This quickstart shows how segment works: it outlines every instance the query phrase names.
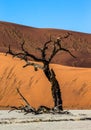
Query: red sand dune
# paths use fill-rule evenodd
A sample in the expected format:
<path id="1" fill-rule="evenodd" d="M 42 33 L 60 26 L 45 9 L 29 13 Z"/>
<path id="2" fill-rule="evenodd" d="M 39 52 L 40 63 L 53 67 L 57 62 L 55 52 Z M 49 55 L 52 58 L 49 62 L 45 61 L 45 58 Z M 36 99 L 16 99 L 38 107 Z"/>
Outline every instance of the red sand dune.
<path id="1" fill-rule="evenodd" d="M 34 48 L 41 47 L 42 47 L 45 42 L 49 40 L 50 35 L 51 35 L 53 40 L 54 40 L 59 36 L 63 36 L 67 34 L 68 31 L 71 35 L 66 39 L 62 41 L 62 46 L 68 49 L 77 57 L 76 59 L 72 58 L 69 54 L 61 52 L 62 53 L 58 53 L 58 55 L 53 59 L 52 63 L 56 63 L 58 64 L 71 66 L 82 67 L 87 67 L 91 68 L 91 34 L 82 33 L 70 31 L 65 30 L 53 29 L 44 29 L 29 27 L 21 25 L 10 23 L 4 22 L 0 22 L 0 52 L 6 52 L 8 48 L 9 43 L 10 44 L 13 51 L 17 51 L 21 50 L 20 44 L 21 44 L 24 39 L 25 41 L 25 46 L 28 51 L 32 53 L 37 54 L 37 56 L 40 56 L 39 51 L 38 51 Z M 49 49 L 48 54 L 50 51 Z"/>
<path id="2" fill-rule="evenodd" d="M 19 89 L 23 95 L 28 101 L 31 105 L 32 106 L 37 108 L 37 107 L 41 105 L 45 105 L 51 107 L 53 106 L 53 101 L 51 93 L 51 86 L 47 79 L 42 71 L 42 70 L 35 71 L 33 67 L 31 66 L 24 68 L 21 67 L 26 63 L 17 58 L 13 58 L 9 55 L 7 56 L 6 57 L 4 53 L 0 54 L 0 106 L 19 106 L 25 103 L 23 101 L 21 98 L 18 93 L 17 94 L 16 88 L 20 88 Z M 69 109 L 91 109 L 91 69 L 89 68 L 81 68 L 69 67 L 60 65 L 52 64 L 51 66 L 55 71 L 56 75 L 61 87 L 63 103 L 64 108 Z"/>

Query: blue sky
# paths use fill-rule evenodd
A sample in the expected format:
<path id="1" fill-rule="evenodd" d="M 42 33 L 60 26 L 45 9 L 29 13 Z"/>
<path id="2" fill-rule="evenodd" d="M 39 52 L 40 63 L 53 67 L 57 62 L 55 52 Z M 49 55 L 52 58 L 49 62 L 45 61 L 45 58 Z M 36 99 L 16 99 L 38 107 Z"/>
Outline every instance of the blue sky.
<path id="1" fill-rule="evenodd" d="M 12 22 L 25 25 L 42 28 L 55 28 L 69 30 L 78 31 L 82 32 L 91 33 L 91 0 L 0 0 L 0 21 L 3 21 Z"/>

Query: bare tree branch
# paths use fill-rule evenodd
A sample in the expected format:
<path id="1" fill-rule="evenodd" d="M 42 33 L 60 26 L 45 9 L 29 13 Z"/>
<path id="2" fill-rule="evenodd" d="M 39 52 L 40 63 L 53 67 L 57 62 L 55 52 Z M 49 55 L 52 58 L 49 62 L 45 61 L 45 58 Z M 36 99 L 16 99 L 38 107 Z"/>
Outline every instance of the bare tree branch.
<path id="1" fill-rule="evenodd" d="M 38 69 L 38 68 L 43 69 L 45 68 L 41 65 L 36 63 L 28 62 L 22 67 L 24 68 L 28 66 L 33 66 L 36 72 Z"/>
<path id="2" fill-rule="evenodd" d="M 16 107 L 13 108 L 19 110 L 25 110 L 23 111 L 27 113 L 24 114 L 31 113 L 32 112 L 36 114 L 36 112 L 35 108 L 31 107 L 29 103 L 21 93 L 17 87 L 17 91 L 20 96 L 26 104 L 25 106 L 22 106 L 18 108 Z"/>
<path id="3" fill-rule="evenodd" d="M 70 35 L 73 35 L 69 32 L 68 32 L 63 36 L 58 38 L 61 40 L 68 38 Z"/>
<path id="4" fill-rule="evenodd" d="M 65 51 L 69 53 L 73 58 L 77 58 L 77 57 L 73 55 L 70 51 L 64 48 L 61 48 L 60 52 L 61 51 Z"/>
<path id="5" fill-rule="evenodd" d="M 51 54 L 49 58 L 49 64 L 53 58 L 59 51 L 63 51 L 67 52 L 74 58 L 76 58 L 70 51 L 64 48 L 62 48 L 61 44 L 61 40 L 69 37 L 70 35 L 70 34 L 69 32 L 66 36 L 59 38 L 61 37 L 58 37 L 56 42 L 54 41 L 53 45 L 53 49 Z"/>
<path id="6" fill-rule="evenodd" d="M 34 55 L 27 52 L 29 51 L 25 50 L 24 46 L 25 42 L 22 43 L 24 44 L 21 44 L 22 51 L 24 52 L 25 56 L 30 57 L 36 61 L 41 62 L 43 62 L 43 59 L 42 58 L 38 58 Z"/>
<path id="7" fill-rule="evenodd" d="M 45 42 L 43 48 L 36 48 L 41 51 L 41 56 L 43 61 L 44 59 L 44 62 L 47 61 L 46 56 L 46 51 L 48 48 L 49 43 L 53 42 L 52 41 L 51 38 L 51 34 L 50 37 L 49 41 Z"/>
<path id="8" fill-rule="evenodd" d="M 9 50 L 5 53 L 7 54 L 5 55 L 10 54 L 14 57 L 17 57 L 23 59 L 27 61 L 27 58 L 25 54 L 21 52 L 17 53 L 15 53 L 11 50 L 11 46 L 9 44 Z"/>
<path id="9" fill-rule="evenodd" d="M 9 54 L 14 55 L 14 54 L 11 49 L 10 45 L 9 43 L 8 52 L 7 50 L 6 55 Z"/>
<path id="10" fill-rule="evenodd" d="M 9 44 L 9 50 L 5 53 L 7 54 L 5 55 L 10 54 L 14 57 L 18 57 L 26 61 L 28 60 L 27 57 L 31 57 L 33 59 L 38 62 L 42 62 L 45 61 L 41 58 L 38 58 L 32 54 L 28 53 L 28 51 L 26 51 L 24 47 L 24 43 L 22 44 L 21 45 L 21 46 L 23 53 L 22 52 L 18 53 L 13 53 L 13 50 L 12 52 L 11 48 Z"/>
<path id="11" fill-rule="evenodd" d="M 72 57 L 76 58 L 70 51 L 66 49 L 61 47 L 61 40 L 69 37 L 71 34 L 69 32 L 63 37 L 58 37 L 56 42 L 55 40 L 54 43 L 51 39 L 51 35 L 49 41 L 45 42 L 43 48 L 36 48 L 41 51 L 41 58 L 39 58 L 36 56 L 30 53 L 24 48 L 25 42 L 24 40 L 22 44 L 21 43 L 21 48 L 23 52 L 17 53 L 13 53 L 10 47 L 10 46 L 9 44 L 9 49 L 6 53 L 6 55 L 9 54 L 13 55 L 14 58 L 15 56 L 20 58 L 26 61 L 27 63 L 27 64 L 22 67 L 25 67 L 31 65 L 33 65 L 36 69 L 36 65 L 34 64 L 28 63 L 28 56 L 29 57 L 30 57 L 34 60 L 38 62 L 44 62 L 42 63 L 46 64 L 44 63 L 49 64 L 55 55 L 60 51 L 65 51 L 69 53 Z M 48 45 L 51 43 L 53 47 L 51 54 L 47 60 L 46 54 L 47 56 L 46 52 L 48 48 Z M 40 68 L 42 68 L 41 66 Z"/>
<path id="12" fill-rule="evenodd" d="M 30 105 L 23 95 L 21 93 L 17 87 L 17 91 L 18 93 L 26 104 L 29 106 L 30 106 Z"/>

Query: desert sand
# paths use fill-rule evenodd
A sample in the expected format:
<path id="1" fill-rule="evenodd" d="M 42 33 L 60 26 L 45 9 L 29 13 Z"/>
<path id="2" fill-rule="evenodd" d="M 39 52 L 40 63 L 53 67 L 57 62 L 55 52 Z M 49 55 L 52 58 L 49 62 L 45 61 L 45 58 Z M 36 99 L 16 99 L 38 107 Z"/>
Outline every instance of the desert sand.
<path id="1" fill-rule="evenodd" d="M 54 63 L 68 66 L 83 67 L 87 68 L 87 67 L 91 68 L 91 34 L 84 33 L 71 31 L 67 30 L 56 29 L 48 28 L 38 28 L 30 27 L 22 25 L 20 25 L 12 23 L 4 22 L 0 21 L 0 52 L 6 52 L 8 49 L 9 44 L 10 44 L 13 51 L 18 51 L 18 53 L 21 49 L 21 44 L 24 40 L 25 42 L 25 47 L 28 51 L 29 52 L 39 57 L 40 55 L 39 50 L 35 49 L 40 47 L 42 48 L 44 43 L 49 40 L 50 37 L 50 35 L 53 41 L 56 40 L 57 37 L 63 37 L 67 35 L 67 33 L 70 33 L 70 36 L 67 38 L 61 41 L 61 43 L 62 47 L 63 47 L 70 50 L 77 58 L 75 59 L 68 54 L 69 53 L 62 52 L 58 53 L 56 57 L 52 60 L 52 63 Z M 50 53 L 50 49 L 46 51 L 48 52 L 48 54 Z"/>
<path id="2" fill-rule="evenodd" d="M 33 67 L 31 66 L 24 68 L 21 66 L 25 65 L 25 61 L 21 60 L 18 58 L 12 58 L 12 56 L 10 55 L 5 56 L 4 52 L 3 54 L 2 52 L 0 55 L 0 106 L 19 106 L 24 105 L 24 101 L 22 100 L 20 96 L 17 92 L 16 90 L 18 87 L 22 94 L 28 101 L 33 107 L 37 108 L 41 105 L 45 105 L 49 107 L 53 107 L 53 99 L 51 93 L 51 86 L 47 79 L 42 71 L 42 70 L 35 71 Z M 49 66 L 53 68 L 55 72 L 60 85 L 60 87 L 62 94 L 63 105 L 64 109 L 91 109 L 91 68 L 81 68 L 64 66 L 62 65 L 52 64 Z"/>

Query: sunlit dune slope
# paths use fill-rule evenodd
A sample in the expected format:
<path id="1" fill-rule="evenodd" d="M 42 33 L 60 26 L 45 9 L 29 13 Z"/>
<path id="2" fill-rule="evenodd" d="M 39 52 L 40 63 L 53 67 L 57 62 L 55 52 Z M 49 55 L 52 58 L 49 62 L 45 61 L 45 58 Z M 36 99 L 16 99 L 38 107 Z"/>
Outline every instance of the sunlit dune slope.
<path id="1" fill-rule="evenodd" d="M 12 58 L 12 56 L 8 55 L 9 56 L 5 56 L 5 54 L 0 54 L 0 106 L 19 106 L 26 103 L 22 100 L 20 96 L 17 92 L 17 88 L 21 91 L 22 95 L 26 98 L 31 105 L 32 106 L 37 108 L 37 107 L 41 105 L 45 105 L 51 107 L 53 106 L 53 101 L 51 93 L 51 86 L 47 79 L 42 71 L 42 70 L 35 71 L 33 67 L 31 66 L 24 68 L 21 66 L 25 65 L 25 62 L 17 58 Z M 69 67 L 58 65 L 51 65 L 53 68 L 55 72 L 61 88 L 63 103 L 64 108 L 67 109 L 91 109 L 91 69 L 89 68 L 81 68 Z"/>

